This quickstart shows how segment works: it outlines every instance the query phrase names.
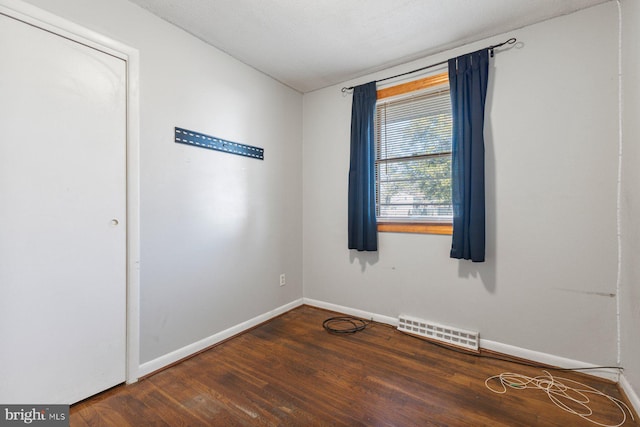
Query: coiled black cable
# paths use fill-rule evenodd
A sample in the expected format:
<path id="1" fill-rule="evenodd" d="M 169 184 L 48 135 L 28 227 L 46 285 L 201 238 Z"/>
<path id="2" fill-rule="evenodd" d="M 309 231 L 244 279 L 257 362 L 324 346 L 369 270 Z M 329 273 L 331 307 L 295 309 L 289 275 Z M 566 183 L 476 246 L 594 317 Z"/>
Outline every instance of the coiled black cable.
<path id="1" fill-rule="evenodd" d="M 351 317 L 339 316 L 337 317 L 333 317 L 326 319 L 323 323 L 323 328 L 328 332 L 334 334 L 353 334 L 364 330 L 371 323 L 362 319 Z"/>

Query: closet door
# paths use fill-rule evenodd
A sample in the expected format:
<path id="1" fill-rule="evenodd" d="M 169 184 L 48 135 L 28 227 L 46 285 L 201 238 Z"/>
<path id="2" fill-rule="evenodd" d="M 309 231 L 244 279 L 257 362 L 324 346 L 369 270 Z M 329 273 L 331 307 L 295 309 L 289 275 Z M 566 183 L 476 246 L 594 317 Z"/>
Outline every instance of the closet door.
<path id="1" fill-rule="evenodd" d="M 22 404 L 73 403 L 125 381 L 126 338 L 126 64 L 123 60 L 77 42 L 0 13 L 0 402 Z"/>

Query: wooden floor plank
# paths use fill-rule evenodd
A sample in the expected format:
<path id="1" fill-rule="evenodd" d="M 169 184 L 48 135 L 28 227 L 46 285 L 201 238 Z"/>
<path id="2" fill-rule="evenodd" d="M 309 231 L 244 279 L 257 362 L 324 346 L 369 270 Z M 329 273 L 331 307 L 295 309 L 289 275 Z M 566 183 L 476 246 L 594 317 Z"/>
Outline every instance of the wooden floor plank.
<path id="1" fill-rule="evenodd" d="M 332 335 L 323 330 L 322 321 L 336 314 L 324 310 L 303 306 L 170 368 L 129 386 L 122 386 L 73 406 L 71 412 L 71 426 L 321 426 L 520 426 L 593 426 L 591 422 L 564 411 L 552 403 L 546 394 L 538 390 L 510 390 L 504 394 L 493 393 L 484 386 L 486 378 L 504 372 L 515 372 L 531 376 L 542 375 L 542 369 L 455 352 L 407 335 L 385 325 L 374 323 L 364 331 L 351 335 Z M 597 422 L 614 425 L 619 423 L 623 414 L 609 401 L 595 397 L 590 404 Z M 615 384 L 589 376 L 568 372 L 553 372 L 554 376 L 572 379 L 585 383 L 619 399 L 624 398 Z M 640 425 L 627 416 L 625 427 Z"/>

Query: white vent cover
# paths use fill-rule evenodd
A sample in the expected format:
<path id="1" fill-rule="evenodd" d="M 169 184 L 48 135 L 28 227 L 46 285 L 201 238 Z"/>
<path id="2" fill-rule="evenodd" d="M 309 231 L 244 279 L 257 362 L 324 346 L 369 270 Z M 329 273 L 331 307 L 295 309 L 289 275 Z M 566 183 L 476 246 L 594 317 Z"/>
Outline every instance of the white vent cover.
<path id="1" fill-rule="evenodd" d="M 398 330 L 412 334 L 421 336 L 448 344 L 473 350 L 478 352 L 479 346 L 479 333 L 465 330 L 449 326 L 442 325 L 428 321 L 402 315 L 399 317 Z"/>

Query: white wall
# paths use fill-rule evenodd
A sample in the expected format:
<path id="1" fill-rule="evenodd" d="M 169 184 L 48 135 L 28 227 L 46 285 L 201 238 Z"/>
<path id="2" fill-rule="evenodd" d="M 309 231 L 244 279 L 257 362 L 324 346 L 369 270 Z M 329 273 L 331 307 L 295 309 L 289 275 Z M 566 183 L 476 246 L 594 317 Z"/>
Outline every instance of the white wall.
<path id="1" fill-rule="evenodd" d="M 302 95 L 226 55 L 127 1 L 119 0 L 30 0 L 32 4 L 139 50 L 140 54 L 141 284 L 141 363 L 148 362 L 272 310 L 302 297 L 302 224 L 301 175 Z M 173 143 L 174 125 L 230 140 L 265 148 L 265 160 L 261 161 Z M 279 273 L 286 273 L 287 286 L 279 287 Z"/>
<path id="2" fill-rule="evenodd" d="M 618 167 L 617 35 L 617 7 L 613 2 L 545 22 L 340 85 L 304 95 L 303 189 L 304 295 L 308 298 L 391 317 L 405 314 L 478 331 L 484 339 L 594 364 L 615 364 L 617 359 L 616 288 L 617 266 L 616 192 Z M 487 181 L 487 262 L 479 264 L 449 259 L 450 236 L 379 233 L 379 253 L 359 253 L 347 250 L 347 184 L 351 96 L 342 94 L 339 87 L 359 84 L 423 66 L 506 40 L 513 35 L 523 44 L 497 54 L 491 69 L 490 94 L 487 103 L 486 149 Z"/>
<path id="3" fill-rule="evenodd" d="M 638 219 L 640 215 L 640 120 L 640 59 L 638 55 L 640 51 L 640 3 L 635 0 L 622 0 L 622 7 L 622 66 L 623 85 L 622 89 L 623 111 L 623 148 L 621 213 L 622 223 L 621 231 L 622 239 L 621 313 L 622 364 L 625 368 L 624 375 L 633 388 L 637 398 L 640 394 L 640 226 Z"/>

